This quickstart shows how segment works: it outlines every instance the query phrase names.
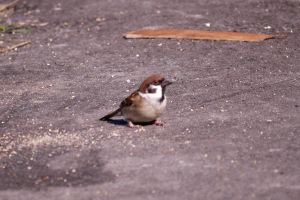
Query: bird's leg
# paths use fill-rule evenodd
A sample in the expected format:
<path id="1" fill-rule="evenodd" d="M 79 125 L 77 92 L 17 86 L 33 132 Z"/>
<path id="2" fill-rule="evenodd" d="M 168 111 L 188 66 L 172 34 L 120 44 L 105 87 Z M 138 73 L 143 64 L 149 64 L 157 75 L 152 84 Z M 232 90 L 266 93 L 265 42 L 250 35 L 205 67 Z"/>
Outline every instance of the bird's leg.
<path id="1" fill-rule="evenodd" d="M 137 125 L 134 125 L 131 121 L 127 120 L 128 124 L 126 125 L 131 128 L 139 128 L 141 126 Z"/>
<path id="2" fill-rule="evenodd" d="M 164 123 L 158 120 L 155 120 L 154 123 L 155 125 L 162 126 L 164 125 Z"/>

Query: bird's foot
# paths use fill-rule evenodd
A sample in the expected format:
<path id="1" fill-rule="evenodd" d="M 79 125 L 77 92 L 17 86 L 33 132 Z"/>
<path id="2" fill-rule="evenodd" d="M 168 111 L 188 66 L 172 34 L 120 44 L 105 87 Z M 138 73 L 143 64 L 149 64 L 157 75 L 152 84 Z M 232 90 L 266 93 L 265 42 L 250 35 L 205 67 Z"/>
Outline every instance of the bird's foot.
<path id="1" fill-rule="evenodd" d="M 160 126 L 164 126 L 162 125 L 166 124 L 158 120 L 156 120 L 155 119 L 154 124 Z"/>
<path id="2" fill-rule="evenodd" d="M 135 125 L 130 121 L 129 120 L 127 126 L 131 128 L 139 128 L 141 126 L 139 125 Z"/>

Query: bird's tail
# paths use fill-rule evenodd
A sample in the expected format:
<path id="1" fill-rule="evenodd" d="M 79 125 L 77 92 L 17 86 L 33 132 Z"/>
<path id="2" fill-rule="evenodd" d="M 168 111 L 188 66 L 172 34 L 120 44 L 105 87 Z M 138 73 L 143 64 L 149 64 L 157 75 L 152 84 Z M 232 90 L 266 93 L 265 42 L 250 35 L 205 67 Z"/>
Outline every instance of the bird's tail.
<path id="1" fill-rule="evenodd" d="M 118 109 L 113 112 L 108 114 L 101 118 L 99 119 L 103 121 L 104 121 L 108 120 L 119 113 L 121 110 L 120 108 Z"/>

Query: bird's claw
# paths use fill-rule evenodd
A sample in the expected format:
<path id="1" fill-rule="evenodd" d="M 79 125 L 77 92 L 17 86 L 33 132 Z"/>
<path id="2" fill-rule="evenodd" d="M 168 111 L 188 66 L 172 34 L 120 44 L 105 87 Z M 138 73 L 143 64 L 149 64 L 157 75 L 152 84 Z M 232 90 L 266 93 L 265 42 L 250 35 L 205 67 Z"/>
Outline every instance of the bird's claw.
<path id="1" fill-rule="evenodd" d="M 154 124 L 160 126 L 164 126 L 162 125 L 166 124 L 158 120 L 156 120 L 155 119 Z"/>
<path id="2" fill-rule="evenodd" d="M 129 120 L 127 126 L 131 128 L 139 128 L 141 126 L 139 125 L 135 125 L 130 121 Z"/>

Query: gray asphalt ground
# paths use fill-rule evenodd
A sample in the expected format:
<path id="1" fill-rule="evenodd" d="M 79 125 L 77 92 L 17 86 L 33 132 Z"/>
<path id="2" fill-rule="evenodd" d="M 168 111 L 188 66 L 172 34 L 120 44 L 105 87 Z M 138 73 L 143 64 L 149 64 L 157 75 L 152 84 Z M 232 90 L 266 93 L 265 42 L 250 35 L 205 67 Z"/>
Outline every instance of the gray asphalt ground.
<path id="1" fill-rule="evenodd" d="M 230 0 L 169 1 L 165 0 L 140 1 L 136 0 L 63 0 L 22 0 L 16 4 L 14 12 L 0 18 L 1 24 L 28 22 L 25 28 L 34 30 L 29 33 L 0 33 L 0 39 L 31 39 L 31 44 L 0 54 L 0 200 L 45 199 L 85 200 L 90 199 L 111 199 L 134 200 L 138 199 L 177 200 L 185 199 L 218 200 L 256 199 L 271 200 L 298 200 L 300 196 L 300 154 L 299 80 L 300 0 L 248 0 L 244 1 Z M 163 126 L 148 125 L 137 129 L 128 128 L 120 118 L 107 122 L 98 119 L 117 108 L 120 102 L 140 85 L 145 78 L 157 73 L 175 83 L 167 87 L 168 105 L 160 119 L 167 124 Z M 266 40 L 261 42 L 245 42 L 175 39 L 124 39 L 121 35 L 127 32 L 147 28 L 166 28 L 245 32 L 271 34 L 286 34 L 287 37 Z M 30 26 L 47 22 L 47 26 Z"/>

